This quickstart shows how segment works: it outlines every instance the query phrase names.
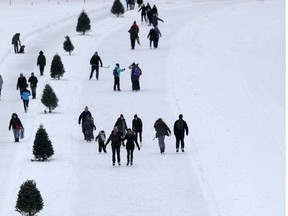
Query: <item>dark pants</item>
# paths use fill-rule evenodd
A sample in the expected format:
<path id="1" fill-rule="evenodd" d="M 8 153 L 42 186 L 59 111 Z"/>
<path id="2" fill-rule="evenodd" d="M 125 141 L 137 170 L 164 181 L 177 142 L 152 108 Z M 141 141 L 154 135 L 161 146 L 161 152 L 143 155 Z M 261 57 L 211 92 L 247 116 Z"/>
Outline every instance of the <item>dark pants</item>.
<path id="1" fill-rule="evenodd" d="M 29 104 L 29 100 L 23 100 L 24 108 L 25 112 L 26 112 Z"/>
<path id="2" fill-rule="evenodd" d="M 140 85 L 139 80 L 132 80 L 132 90 L 137 90 L 135 91 L 140 90 Z"/>
<path id="3" fill-rule="evenodd" d="M 93 75 L 95 69 L 96 71 L 96 78 L 98 81 L 99 75 L 99 65 L 92 65 L 91 68 L 90 78 L 88 79 L 91 79 Z"/>
<path id="4" fill-rule="evenodd" d="M 127 149 L 127 164 L 129 162 L 133 162 L 133 155 L 134 149 L 130 150 Z"/>
<path id="5" fill-rule="evenodd" d="M 18 43 L 14 43 L 13 46 L 14 44 L 14 52 L 17 53 L 18 53 Z"/>
<path id="6" fill-rule="evenodd" d="M 120 77 L 118 77 L 114 76 L 114 92 L 116 89 L 117 86 L 117 90 L 120 91 Z"/>
<path id="7" fill-rule="evenodd" d="M 138 133 L 139 135 L 140 142 L 142 142 L 142 131 L 137 131 L 139 132 L 135 132 L 136 139 L 135 137 L 136 141 L 138 141 Z"/>
<path id="8" fill-rule="evenodd" d="M 145 13 L 141 13 L 141 20 L 143 23 L 144 19 L 146 23 L 147 17 L 146 19 L 146 14 Z"/>
<path id="9" fill-rule="evenodd" d="M 98 144 L 99 148 L 99 153 L 103 152 L 101 151 L 104 150 L 102 151 L 106 153 L 105 143 L 103 142 L 98 142 L 99 146 Z"/>
<path id="10" fill-rule="evenodd" d="M 43 76 L 44 71 L 44 67 L 46 66 L 43 65 L 39 65 L 40 76 Z"/>
<path id="11" fill-rule="evenodd" d="M 181 148 L 184 149 L 184 137 L 182 138 L 176 137 L 176 149 L 179 149 L 179 145 L 181 142 Z"/>
<path id="12" fill-rule="evenodd" d="M 117 161 L 119 164 L 121 159 L 120 156 L 120 147 L 122 146 L 116 147 L 112 146 L 112 159 L 113 165 L 116 161 L 115 156 L 117 153 Z"/>
<path id="13" fill-rule="evenodd" d="M 34 87 L 31 86 L 32 98 L 35 99 L 36 97 L 36 87 L 32 86 Z"/>
<path id="14" fill-rule="evenodd" d="M 135 44 L 136 38 L 130 38 L 131 44 L 131 49 L 134 49 L 135 48 Z"/>

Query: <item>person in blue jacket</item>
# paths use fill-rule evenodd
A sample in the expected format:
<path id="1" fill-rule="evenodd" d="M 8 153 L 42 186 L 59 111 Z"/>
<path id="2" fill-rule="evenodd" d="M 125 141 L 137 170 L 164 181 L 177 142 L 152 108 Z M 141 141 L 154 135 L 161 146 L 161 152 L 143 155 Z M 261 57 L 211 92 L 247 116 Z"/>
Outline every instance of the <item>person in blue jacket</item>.
<path id="1" fill-rule="evenodd" d="M 116 91 L 116 87 L 118 91 L 121 91 L 120 86 L 120 72 L 122 72 L 126 69 L 124 68 L 125 69 L 121 69 L 119 63 L 116 63 L 116 65 L 113 71 L 114 81 L 114 91 Z"/>
<path id="2" fill-rule="evenodd" d="M 29 105 L 29 97 L 31 94 L 31 92 L 27 89 L 28 85 L 28 83 L 23 90 L 21 94 L 21 97 L 23 101 L 24 106 L 24 110 L 26 113 Z"/>

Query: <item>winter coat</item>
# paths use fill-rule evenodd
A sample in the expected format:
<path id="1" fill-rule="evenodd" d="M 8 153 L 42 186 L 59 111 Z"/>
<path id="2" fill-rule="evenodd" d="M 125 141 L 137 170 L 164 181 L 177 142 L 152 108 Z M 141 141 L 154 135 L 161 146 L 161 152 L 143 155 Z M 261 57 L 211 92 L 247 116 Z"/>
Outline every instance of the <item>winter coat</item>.
<path id="1" fill-rule="evenodd" d="M 148 36 L 146 37 L 150 39 L 149 40 L 153 41 L 160 37 L 161 36 L 161 32 L 160 32 L 159 28 L 155 27 L 150 30 Z"/>
<path id="2" fill-rule="evenodd" d="M 18 79 L 17 84 L 17 90 L 20 88 L 21 89 L 25 88 L 27 84 L 27 82 L 26 77 L 22 76 L 21 78 L 21 75 Z"/>
<path id="3" fill-rule="evenodd" d="M 132 122 L 132 130 L 136 132 L 141 132 L 143 127 L 142 120 L 138 117 L 137 119 L 133 119 Z"/>
<path id="4" fill-rule="evenodd" d="M 84 123 L 87 115 L 91 118 L 92 117 L 92 113 L 91 115 L 90 111 L 83 111 L 80 115 L 78 119 L 78 124 L 81 124 L 82 121 L 82 127 Z"/>
<path id="5" fill-rule="evenodd" d="M 154 5 L 151 10 L 152 15 L 156 14 L 154 15 L 158 16 L 158 10 L 156 6 Z"/>
<path id="6" fill-rule="evenodd" d="M 134 25 L 133 24 L 128 32 L 130 33 L 130 38 L 133 39 L 137 39 L 138 37 L 138 35 L 139 27 L 137 32 L 137 27 Z"/>
<path id="7" fill-rule="evenodd" d="M 186 135 L 188 135 L 188 127 L 186 122 L 182 119 L 179 119 L 175 121 L 174 126 L 174 135 L 178 138 L 183 139 L 186 131 Z"/>
<path id="8" fill-rule="evenodd" d="M 160 137 L 161 136 L 166 136 L 164 135 L 168 136 L 172 133 L 171 132 L 169 128 L 166 124 L 162 119 L 159 119 L 155 122 L 154 127 L 156 131 L 156 138 Z"/>
<path id="9" fill-rule="evenodd" d="M 37 60 L 37 66 L 45 66 L 46 64 L 46 58 L 43 54 L 43 52 L 40 52 L 38 57 Z"/>
<path id="10" fill-rule="evenodd" d="M 123 119 L 119 118 L 118 118 L 114 126 L 115 128 L 116 126 L 118 130 L 121 135 L 121 136 L 125 136 L 126 134 L 127 128 L 128 130 L 126 122 L 124 118 Z"/>
<path id="11" fill-rule="evenodd" d="M 11 126 L 12 128 L 13 129 L 18 129 L 23 128 L 23 126 L 21 122 L 16 113 L 13 113 L 10 121 L 8 129 L 11 130 Z M 12 116 L 16 116 L 15 118 Z"/>
<path id="12" fill-rule="evenodd" d="M 145 5 L 141 5 L 143 6 L 138 10 L 138 12 L 141 11 L 141 14 L 144 15 L 146 14 L 147 8 Z"/>
<path id="13" fill-rule="evenodd" d="M 20 44 L 20 33 L 16 33 L 12 38 L 12 44 L 18 44 L 18 41 Z"/>
<path id="14" fill-rule="evenodd" d="M 135 148 L 135 142 L 138 148 L 139 151 L 140 149 L 140 148 L 135 136 L 135 133 L 132 131 L 128 131 L 124 138 L 121 139 L 122 141 L 127 140 L 126 145 L 126 149 L 129 150 L 134 150 Z"/>
<path id="15" fill-rule="evenodd" d="M 120 133 L 116 131 L 112 131 L 105 145 L 107 146 L 111 140 L 111 146 L 117 148 L 117 147 L 121 147 L 121 135 Z"/>
<path id="16" fill-rule="evenodd" d="M 139 80 L 140 76 L 142 73 L 141 69 L 136 65 L 136 66 L 132 68 L 131 75 L 132 82 L 134 80 Z"/>
<path id="17" fill-rule="evenodd" d="M 0 76 L 0 89 L 2 89 L 3 83 L 3 79 L 1 75 Z"/>
<path id="18" fill-rule="evenodd" d="M 106 140 L 106 136 L 105 132 L 101 132 L 101 130 L 97 136 L 96 135 L 95 141 L 99 140 L 97 141 L 100 143 L 104 143 Z"/>
<path id="19" fill-rule="evenodd" d="M 21 96 L 23 100 L 29 100 L 29 96 L 31 95 L 31 92 L 27 89 L 26 88 L 22 91 Z"/>
<path id="20" fill-rule="evenodd" d="M 164 24 L 164 21 L 156 16 L 157 15 L 153 15 L 151 19 L 152 25 L 154 26 L 158 26 L 158 20 L 163 22 Z"/>
<path id="21" fill-rule="evenodd" d="M 102 68 L 102 62 L 101 58 L 97 55 L 94 54 L 91 58 L 90 60 L 90 64 L 94 66 L 99 66 L 99 62 L 101 65 Z"/>
<path id="22" fill-rule="evenodd" d="M 125 69 L 126 68 L 122 69 L 120 67 L 116 66 L 115 69 L 116 69 L 116 73 L 115 74 L 113 69 L 113 73 L 114 77 L 120 77 L 120 72 L 123 72 Z"/>
<path id="23" fill-rule="evenodd" d="M 85 119 L 84 123 L 83 124 L 83 129 L 85 134 L 88 135 L 93 135 L 93 129 L 96 130 L 96 127 L 93 121 L 94 120 L 89 117 L 89 119 Z"/>
<path id="24" fill-rule="evenodd" d="M 30 84 L 31 89 L 33 87 L 37 87 L 38 80 L 37 77 L 33 76 L 31 76 L 32 77 L 29 77 L 28 81 Z"/>

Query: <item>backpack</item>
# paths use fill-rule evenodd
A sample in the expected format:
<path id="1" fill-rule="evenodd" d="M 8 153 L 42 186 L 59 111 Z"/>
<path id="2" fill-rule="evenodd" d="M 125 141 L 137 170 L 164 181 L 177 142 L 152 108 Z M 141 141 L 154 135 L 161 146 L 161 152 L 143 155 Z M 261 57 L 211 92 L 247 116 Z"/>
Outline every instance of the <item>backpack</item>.
<path id="1" fill-rule="evenodd" d="M 117 68 L 115 67 L 113 71 L 113 75 L 116 76 L 118 76 Z"/>
<path id="2" fill-rule="evenodd" d="M 134 73 L 132 73 L 136 76 L 138 76 L 142 75 L 142 72 L 140 68 L 138 67 L 137 66 L 134 70 Z"/>

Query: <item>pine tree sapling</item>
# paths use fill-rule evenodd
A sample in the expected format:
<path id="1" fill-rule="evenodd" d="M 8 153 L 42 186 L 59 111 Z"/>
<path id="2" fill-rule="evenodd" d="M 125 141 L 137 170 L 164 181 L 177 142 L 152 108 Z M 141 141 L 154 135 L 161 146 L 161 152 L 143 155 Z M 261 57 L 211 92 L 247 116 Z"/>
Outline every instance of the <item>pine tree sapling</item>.
<path id="1" fill-rule="evenodd" d="M 50 75 L 52 78 L 56 78 L 60 79 L 61 75 L 62 77 L 65 71 L 63 64 L 61 60 L 61 57 L 57 54 L 55 54 L 51 63 L 50 74 Z"/>
<path id="2" fill-rule="evenodd" d="M 69 55 L 71 55 L 71 53 L 74 49 L 74 47 L 69 37 L 70 36 L 66 36 L 65 38 L 66 40 L 64 42 L 63 47 L 66 52 L 69 52 Z"/>
<path id="3" fill-rule="evenodd" d="M 33 216 L 35 215 L 42 210 L 44 205 L 42 197 L 39 190 L 37 189 L 36 184 L 34 180 L 28 180 L 22 184 L 18 193 L 18 196 L 15 208 L 15 211 L 19 212 L 22 215 L 29 216 Z"/>
<path id="4" fill-rule="evenodd" d="M 46 131 L 41 124 L 36 133 L 33 148 L 33 154 L 35 158 L 35 160 L 40 161 L 45 161 L 49 159 L 54 153 L 53 147 L 51 142 Z"/>
<path id="5" fill-rule="evenodd" d="M 79 16 L 77 26 L 76 25 L 76 30 L 77 32 L 81 32 L 84 35 L 86 31 L 89 31 L 91 29 L 90 20 L 88 16 L 84 11 L 84 9 Z"/>
<path id="6" fill-rule="evenodd" d="M 46 84 L 44 88 L 43 93 L 41 100 L 41 101 L 44 105 L 45 106 L 48 108 L 50 114 L 58 105 L 58 99 L 54 91 L 50 85 L 48 84 Z"/>
<path id="7" fill-rule="evenodd" d="M 125 12 L 123 4 L 119 1 L 121 0 L 115 0 L 111 9 L 111 13 L 118 16 L 117 17 L 119 17 L 119 15 L 125 14 L 123 13 Z"/>

